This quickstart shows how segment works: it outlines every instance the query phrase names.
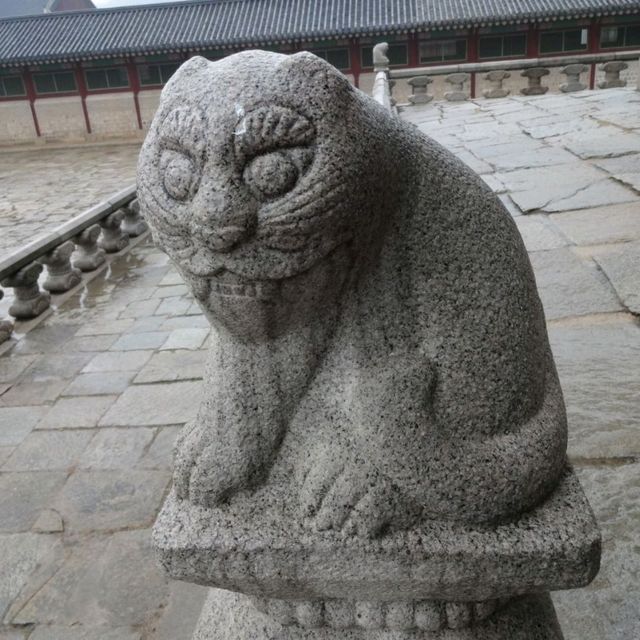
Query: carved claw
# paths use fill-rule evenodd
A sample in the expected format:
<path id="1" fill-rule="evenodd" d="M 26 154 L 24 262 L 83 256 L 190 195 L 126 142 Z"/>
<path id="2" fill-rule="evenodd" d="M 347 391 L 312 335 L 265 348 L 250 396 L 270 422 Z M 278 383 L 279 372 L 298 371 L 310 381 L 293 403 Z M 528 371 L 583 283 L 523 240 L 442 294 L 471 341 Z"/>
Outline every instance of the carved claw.
<path id="1" fill-rule="evenodd" d="M 372 538 L 382 534 L 388 526 L 399 514 L 407 512 L 408 507 L 403 497 L 389 479 L 361 461 L 328 459 L 328 455 L 322 455 L 320 459 L 307 475 L 301 488 L 301 503 L 304 514 L 311 519 L 312 526 L 319 531 L 329 530 L 340 531 L 347 536 L 364 536 Z"/>

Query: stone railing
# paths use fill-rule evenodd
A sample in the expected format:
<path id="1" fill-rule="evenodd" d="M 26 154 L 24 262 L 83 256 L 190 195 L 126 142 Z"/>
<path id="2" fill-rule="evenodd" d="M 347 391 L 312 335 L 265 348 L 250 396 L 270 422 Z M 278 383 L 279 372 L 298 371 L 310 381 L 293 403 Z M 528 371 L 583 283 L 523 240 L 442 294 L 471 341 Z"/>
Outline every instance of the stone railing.
<path id="1" fill-rule="evenodd" d="M 106 254 L 120 251 L 128 245 L 130 237 L 140 236 L 147 231 L 147 225 L 141 217 L 136 197 L 136 188 L 134 184 L 115 194 L 103 202 L 87 210 L 20 249 L 0 259 L 0 286 L 13 289 L 13 300 L 8 313 L 18 320 L 28 320 L 38 317 L 50 307 L 52 294 L 66 293 L 83 281 L 83 272 L 94 272 L 106 261 Z M 0 320 L 0 343 L 8 339 L 13 330 L 13 322 Z M 0 288 L 0 299 L 5 295 Z"/>
<path id="2" fill-rule="evenodd" d="M 390 80 L 389 69 L 389 60 L 386 56 L 388 49 L 388 43 L 379 43 L 373 49 L 373 56 L 375 77 L 372 92 L 372 97 L 385 108 L 393 113 L 397 113 L 395 102 L 392 96 L 392 92 L 394 81 Z"/>
<path id="3" fill-rule="evenodd" d="M 640 53 L 636 51 L 498 61 L 401 69 L 380 68 L 376 71 L 386 73 L 390 91 L 389 100 L 393 103 L 393 86 L 398 81 L 404 81 L 408 84 L 410 93 L 406 97 L 406 104 L 425 104 L 438 97 L 429 90 L 436 79 L 443 80 L 445 88 L 439 97 L 454 102 L 483 97 L 490 99 L 505 97 L 510 94 L 537 95 L 546 93 L 550 87 L 544 80 L 553 72 L 558 80 L 556 88 L 565 93 L 586 89 L 624 87 L 628 82 L 620 76 L 629 68 L 629 64 L 639 61 Z M 603 76 L 602 80 L 596 82 L 596 76 Z"/>

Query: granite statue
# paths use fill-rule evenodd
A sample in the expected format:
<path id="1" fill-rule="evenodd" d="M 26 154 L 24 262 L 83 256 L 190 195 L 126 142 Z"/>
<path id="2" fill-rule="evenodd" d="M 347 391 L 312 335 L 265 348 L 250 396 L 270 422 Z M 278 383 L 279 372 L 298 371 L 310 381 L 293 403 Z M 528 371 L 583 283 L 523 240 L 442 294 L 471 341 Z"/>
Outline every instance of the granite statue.
<path id="1" fill-rule="evenodd" d="M 376 104 L 327 63 L 307 52 L 290 56 L 250 50 L 213 63 L 196 56 L 182 66 L 167 85 L 140 155 L 138 178 L 139 204 L 157 245 L 169 255 L 214 329 L 198 416 L 183 431 L 176 446 L 174 488 L 156 525 L 157 545 L 165 550 L 163 562 L 174 576 L 282 602 L 291 598 L 325 606 L 351 596 L 369 603 L 397 598 L 411 602 L 414 625 L 416 601 L 487 600 L 486 616 L 495 609 L 498 598 L 551 581 L 538 575 L 514 587 L 504 575 L 500 587 L 461 588 L 470 577 L 459 567 L 456 580 L 395 584 L 380 573 L 380 545 L 437 526 L 457 531 L 473 526 L 493 533 L 543 506 L 569 481 L 566 458 L 567 429 L 564 404 L 547 337 L 544 316 L 526 251 L 513 220 L 483 181 L 446 150 Z M 314 574 L 297 545 L 320 546 L 328 564 L 327 540 L 336 558 L 345 548 L 367 550 L 353 574 L 371 565 L 368 581 L 329 579 L 316 567 Z M 259 579 L 260 567 L 240 569 L 228 559 L 273 534 L 263 550 L 280 569 Z M 595 565 L 574 560 L 575 582 L 587 582 Z M 195 535 L 178 553 L 172 536 L 177 530 Z M 298 549 L 296 559 L 276 555 L 289 544 Z M 220 637 L 254 637 L 248 629 Z M 283 577 L 290 562 L 297 566 L 288 581 Z M 253 525 L 256 536 L 239 541 Z M 462 619 L 474 620 L 468 605 Z"/>

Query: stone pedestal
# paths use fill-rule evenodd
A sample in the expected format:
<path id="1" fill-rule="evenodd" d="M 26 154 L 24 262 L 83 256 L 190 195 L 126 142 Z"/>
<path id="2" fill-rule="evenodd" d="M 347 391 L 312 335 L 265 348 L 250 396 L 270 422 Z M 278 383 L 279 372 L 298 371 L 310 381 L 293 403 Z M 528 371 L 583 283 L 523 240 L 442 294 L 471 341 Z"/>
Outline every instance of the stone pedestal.
<path id="1" fill-rule="evenodd" d="M 236 640 L 277 638 L 281 640 L 433 640 L 562 640 L 548 591 L 586 586 L 599 569 L 600 537 L 595 519 L 573 472 L 568 468 L 557 490 L 537 508 L 513 521 L 493 526 L 471 526 L 439 521 L 427 522 L 408 531 L 391 533 L 379 539 L 346 538 L 331 531 L 313 533 L 301 530 L 296 521 L 273 518 L 274 513 L 283 514 L 286 487 L 257 495 L 257 504 L 245 500 L 233 509 L 204 509 L 170 494 L 154 527 L 154 540 L 161 561 L 171 577 L 216 586 L 203 611 L 195 640 Z"/>
<path id="2" fill-rule="evenodd" d="M 96 224 L 89 227 L 76 236 L 73 240 L 77 248 L 73 262 L 73 266 L 85 272 L 92 271 L 105 262 L 106 257 L 105 250 L 98 246 L 98 240 L 101 233 L 100 225 Z"/>
<path id="3" fill-rule="evenodd" d="M 102 230 L 102 234 L 98 241 L 98 246 L 108 253 L 115 253 L 125 248 L 129 242 L 129 236 L 122 230 L 121 225 L 125 214 L 123 210 L 119 210 L 108 215 L 99 223 Z"/>
<path id="4" fill-rule="evenodd" d="M 550 74 L 549 68 L 535 67 L 534 68 L 526 69 L 520 75 L 528 79 L 528 86 L 522 89 L 521 88 L 521 93 L 528 96 L 535 95 L 544 95 L 549 89 L 549 87 L 542 85 L 542 78 Z"/>
<path id="5" fill-rule="evenodd" d="M 567 76 L 567 82 L 560 85 L 561 91 L 566 93 L 580 91 L 586 89 L 586 85 L 580 82 L 580 76 L 589 70 L 589 66 L 580 63 L 567 65 L 561 72 Z"/>
<path id="6" fill-rule="evenodd" d="M 71 256 L 75 250 L 74 243 L 69 240 L 39 259 L 39 262 L 47 267 L 47 276 L 43 284 L 43 288 L 48 291 L 54 293 L 61 293 L 69 290 L 81 282 L 82 278 L 80 270 L 72 266 L 71 261 Z"/>
<path id="7" fill-rule="evenodd" d="M 465 83 L 470 80 L 470 74 L 466 73 L 454 73 L 446 76 L 445 81 L 451 85 L 452 89 L 451 91 L 445 92 L 444 96 L 447 101 L 458 102 L 467 100 L 469 96 L 464 88 Z"/>
<path id="8" fill-rule="evenodd" d="M 626 87 L 627 81 L 620 77 L 621 72 L 628 69 L 628 64 L 623 61 L 611 61 L 602 65 L 601 69 L 605 72 L 605 76 L 604 80 L 598 83 L 598 87 L 602 89 Z"/>
<path id="9" fill-rule="evenodd" d="M 1 284 L 5 287 L 13 287 L 15 299 L 9 310 L 10 315 L 18 319 L 30 319 L 36 317 L 46 310 L 50 304 L 50 294 L 41 290 L 39 286 L 38 279 L 44 267 L 39 262 L 33 262 L 3 280 Z"/>
<path id="10" fill-rule="evenodd" d="M 138 200 L 134 199 L 133 201 L 123 208 L 124 216 L 121 225 L 121 231 L 131 237 L 137 237 L 146 231 L 147 231 L 148 227 L 140 213 L 140 208 Z"/>

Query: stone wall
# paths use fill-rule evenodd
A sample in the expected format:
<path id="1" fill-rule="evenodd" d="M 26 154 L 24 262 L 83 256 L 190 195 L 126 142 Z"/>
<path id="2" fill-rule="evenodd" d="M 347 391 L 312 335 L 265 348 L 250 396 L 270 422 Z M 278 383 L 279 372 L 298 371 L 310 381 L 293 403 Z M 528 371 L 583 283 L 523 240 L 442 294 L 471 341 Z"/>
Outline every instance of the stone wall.
<path id="1" fill-rule="evenodd" d="M 36 133 L 28 101 L 24 100 L 12 101 L 0 102 L 0 142 L 17 143 L 34 139 Z"/>
<path id="2" fill-rule="evenodd" d="M 107 137 L 118 137 L 132 133 L 137 133 L 139 129 L 135 109 L 134 94 L 130 92 L 120 92 L 91 95 L 86 98 L 86 105 L 91 125 L 92 133 Z"/>
<path id="3" fill-rule="evenodd" d="M 80 141 L 86 138 L 86 127 L 80 96 L 70 96 L 72 97 L 48 98 L 35 100 L 35 108 L 42 137 L 46 139 L 72 141 Z M 25 102 L 25 110 L 28 106 Z"/>

